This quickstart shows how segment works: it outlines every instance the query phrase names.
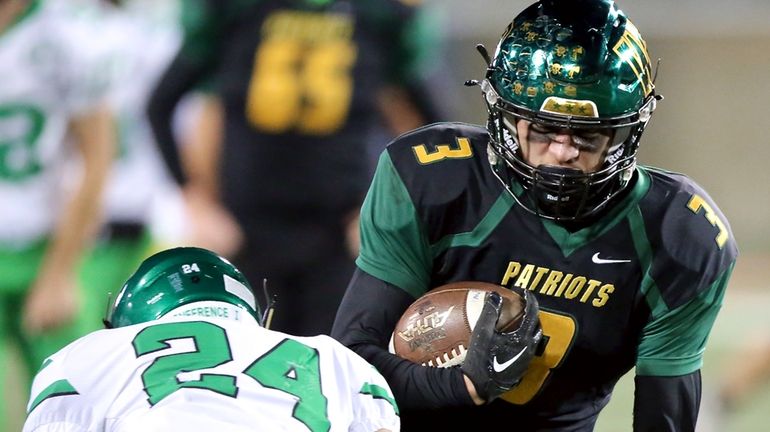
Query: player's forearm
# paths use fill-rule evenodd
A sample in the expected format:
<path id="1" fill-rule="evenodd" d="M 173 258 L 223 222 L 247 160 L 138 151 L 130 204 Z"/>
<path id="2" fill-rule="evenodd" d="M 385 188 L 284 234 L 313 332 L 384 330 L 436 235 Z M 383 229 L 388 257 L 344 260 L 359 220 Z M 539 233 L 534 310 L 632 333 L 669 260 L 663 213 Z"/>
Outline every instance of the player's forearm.
<path id="1" fill-rule="evenodd" d="M 82 156 L 82 175 L 71 196 L 64 206 L 52 236 L 46 257 L 45 265 L 50 271 L 63 272 L 72 271 L 87 241 L 94 233 L 101 217 L 101 209 L 102 195 L 116 149 L 114 138 L 112 118 L 107 108 L 101 108 L 72 121 L 70 127 Z"/>
<path id="2" fill-rule="evenodd" d="M 222 103 L 217 94 L 200 92 L 197 96 L 200 106 L 192 126 L 192 132 L 184 140 L 181 153 L 183 170 L 187 179 L 187 184 L 195 188 L 200 192 L 204 193 L 208 198 L 217 199 L 219 190 L 218 171 L 223 134 L 224 113 Z"/>
<path id="3" fill-rule="evenodd" d="M 681 376 L 667 377 L 637 376 L 635 380 L 635 392 L 633 428 L 634 432 L 691 432 L 695 430 L 701 394 L 701 379 L 700 370 L 690 374 Z"/>
<path id="4" fill-rule="evenodd" d="M 474 404 L 467 388 L 465 378 L 459 368 L 435 368 L 423 366 L 397 357 L 389 353 L 386 348 L 391 334 L 396 322 L 406 308 L 413 300 L 406 292 L 357 269 L 351 282 L 351 286 L 342 301 L 332 332 L 332 336 L 353 350 L 376 367 L 388 382 L 400 407 L 407 409 L 420 409 Z"/>
<path id="5" fill-rule="evenodd" d="M 182 90 L 174 86 L 175 81 L 173 69 L 174 62 L 172 66 L 168 68 L 151 96 L 147 110 L 147 116 L 161 155 L 169 172 L 179 185 L 185 182 L 185 175 L 183 171 L 172 126 L 173 113 L 177 103 L 181 97 Z"/>
<path id="6" fill-rule="evenodd" d="M 147 109 L 148 118 L 157 144 L 164 161 L 173 178 L 181 185 L 187 181 L 187 174 L 184 169 L 177 145 L 177 141 L 172 128 L 172 120 L 177 105 L 184 95 L 200 84 L 211 68 L 206 59 L 193 59 L 185 54 L 186 50 L 182 47 L 159 81 L 150 98 Z"/>
<path id="7" fill-rule="evenodd" d="M 409 410 L 417 410 L 456 406 L 464 406 L 476 404 L 469 393 L 465 377 L 458 368 L 436 368 L 419 365 L 399 358 L 381 348 L 367 343 L 367 345 L 355 345 L 351 347 L 354 351 L 375 366 L 378 370 L 387 380 L 397 402 L 402 409 Z"/>

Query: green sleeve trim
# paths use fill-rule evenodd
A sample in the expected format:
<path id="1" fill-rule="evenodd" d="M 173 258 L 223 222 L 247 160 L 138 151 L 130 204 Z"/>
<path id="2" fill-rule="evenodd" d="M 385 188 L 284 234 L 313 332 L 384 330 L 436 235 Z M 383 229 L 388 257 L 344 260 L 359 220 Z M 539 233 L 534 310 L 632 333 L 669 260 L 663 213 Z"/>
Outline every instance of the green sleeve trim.
<path id="1" fill-rule="evenodd" d="M 47 387 L 38 395 L 30 405 L 26 414 L 30 413 L 45 400 L 55 397 L 79 394 L 68 380 L 62 379 L 64 380 L 58 380 Z"/>
<path id="2" fill-rule="evenodd" d="M 0 36 L 1 36 L 9 32 L 12 28 L 16 27 L 19 23 L 26 20 L 40 9 L 42 0 L 32 0 L 21 13 L 16 16 L 10 24 L 0 31 Z"/>
<path id="3" fill-rule="evenodd" d="M 514 201 L 507 191 L 503 191 L 487 213 L 481 221 L 472 231 L 463 233 L 447 235 L 431 246 L 431 256 L 434 258 L 446 250 L 453 247 L 475 247 L 481 244 L 491 233 L 498 225 L 514 205 Z"/>
<path id="4" fill-rule="evenodd" d="M 636 375 L 663 376 L 678 376 L 691 373 L 701 368 L 703 363 L 703 355 L 709 335 L 722 304 L 725 291 L 735 263 L 733 262 L 709 288 L 687 303 L 655 318 L 645 326 L 637 356 Z"/>
<path id="5" fill-rule="evenodd" d="M 432 259 L 427 239 L 418 217 L 416 209 L 405 185 L 395 169 L 388 153 L 384 152 L 380 158 L 372 184 L 362 206 L 360 223 L 361 241 L 360 254 L 356 262 L 359 268 L 373 276 L 401 288 L 415 298 L 419 297 L 425 292 L 430 280 L 429 273 L 432 263 Z"/>
<path id="6" fill-rule="evenodd" d="M 50 358 L 48 358 L 44 360 L 38 372 L 38 373 L 44 369 L 48 366 L 53 363 L 53 360 Z"/>
<path id="7" fill-rule="evenodd" d="M 390 404 L 393 408 L 396 414 L 400 416 L 400 412 L 397 404 L 394 398 L 390 396 L 389 392 L 384 388 L 378 385 L 369 383 L 364 383 L 360 391 L 360 393 L 365 395 L 369 395 L 376 399 L 380 399 L 384 400 Z"/>
<path id="8" fill-rule="evenodd" d="M 663 359 L 659 360 L 653 359 L 638 359 L 636 366 L 636 375 L 641 376 L 681 376 L 689 374 L 698 370 L 702 367 L 703 363 L 702 358 L 702 353 L 675 359 Z"/>

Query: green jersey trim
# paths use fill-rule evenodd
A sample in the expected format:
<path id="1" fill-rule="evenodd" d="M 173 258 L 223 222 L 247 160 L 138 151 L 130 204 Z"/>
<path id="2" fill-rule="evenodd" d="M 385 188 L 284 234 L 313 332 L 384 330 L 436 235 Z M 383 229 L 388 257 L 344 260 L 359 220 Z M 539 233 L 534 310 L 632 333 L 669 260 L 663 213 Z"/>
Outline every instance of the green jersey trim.
<path id="1" fill-rule="evenodd" d="M 640 285 L 640 291 L 644 296 L 651 311 L 651 316 L 654 318 L 661 316 L 669 311 L 668 307 L 663 299 L 654 279 L 651 275 L 653 250 L 646 235 L 646 230 L 642 214 L 640 209 L 636 208 L 630 213 L 628 218 L 630 227 L 633 244 L 640 262 L 640 266 L 643 272 L 643 278 Z"/>
<path id="2" fill-rule="evenodd" d="M 647 192 L 651 185 L 650 176 L 643 168 L 637 167 L 638 178 L 631 192 L 614 208 L 596 222 L 596 223 L 572 233 L 554 221 L 543 219 L 543 223 L 545 228 L 562 251 L 564 256 L 568 257 L 574 252 L 604 234 L 615 226 L 637 207 L 638 203 Z"/>
<path id="3" fill-rule="evenodd" d="M 388 391 L 384 388 L 378 385 L 369 383 L 364 383 L 359 393 L 362 394 L 371 396 L 375 399 L 381 399 L 389 403 L 393 408 L 396 414 L 400 415 L 399 409 L 396 402 L 394 398 L 389 395 Z"/>
<path id="4" fill-rule="evenodd" d="M 638 350 L 635 374 L 645 376 L 680 376 L 694 372 L 702 367 L 705 348 L 707 340 L 722 304 L 725 291 L 735 263 L 733 262 L 711 286 L 689 302 L 679 307 L 654 318 L 645 326 Z"/>
<path id="5" fill-rule="evenodd" d="M 45 400 L 55 397 L 79 394 L 69 381 L 62 379 L 53 383 L 44 389 L 35 399 L 30 405 L 27 413 L 30 413 Z"/>
<path id="6" fill-rule="evenodd" d="M 503 191 L 490 209 L 481 221 L 472 231 L 463 233 L 447 235 L 431 246 L 431 255 L 434 258 L 449 248 L 465 246 L 470 247 L 475 247 L 481 244 L 491 233 L 515 204 L 514 200 L 507 191 Z"/>
<path id="7" fill-rule="evenodd" d="M 548 220 L 543 219 L 544 226 L 561 249 L 566 258 L 576 250 L 605 233 L 635 209 L 639 210 L 636 205 L 649 189 L 651 183 L 648 173 L 639 168 L 639 178 L 632 192 L 621 203 L 617 208 L 601 219 L 598 223 L 575 232 L 571 233 L 556 223 Z M 479 224 L 471 232 L 447 235 L 431 247 L 431 251 L 433 258 L 448 248 L 462 246 L 478 246 L 494 229 L 515 204 L 513 199 L 505 190 Z"/>
<path id="8" fill-rule="evenodd" d="M 421 296 L 429 284 L 429 270 L 433 264 L 429 243 L 405 184 L 398 174 L 388 153 L 384 152 L 380 158 L 372 184 L 361 208 L 361 247 L 359 256 L 356 261 L 357 266 L 368 274 L 399 287 L 416 298 Z"/>
<path id="9" fill-rule="evenodd" d="M 8 25 L 4 29 L 0 30 L 0 38 L 6 34 L 14 28 L 20 23 L 25 20 L 39 10 L 42 2 L 42 0 L 34 0 Z"/>
<path id="10" fill-rule="evenodd" d="M 47 358 L 42 364 L 38 372 L 42 371 L 44 369 L 48 366 L 53 363 L 53 360 L 51 358 Z"/>

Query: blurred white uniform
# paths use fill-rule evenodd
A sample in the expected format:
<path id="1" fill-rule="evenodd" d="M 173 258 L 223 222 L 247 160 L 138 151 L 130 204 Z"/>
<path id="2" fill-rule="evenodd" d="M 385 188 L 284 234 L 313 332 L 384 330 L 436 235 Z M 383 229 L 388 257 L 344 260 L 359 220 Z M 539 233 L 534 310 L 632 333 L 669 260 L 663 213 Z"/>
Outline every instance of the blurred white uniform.
<path id="1" fill-rule="evenodd" d="M 181 199 L 177 188 L 167 173 L 154 140 L 145 112 L 148 98 L 158 79 L 176 52 L 181 41 L 181 32 L 176 14 L 167 6 L 176 2 L 157 2 L 151 3 L 134 1 L 118 9 L 108 9 L 97 17 L 102 31 L 99 37 L 102 47 L 111 57 L 115 83 L 110 93 L 110 104 L 115 114 L 118 128 L 119 153 L 106 190 L 105 207 L 106 221 L 123 223 L 152 224 L 154 215 L 168 215 L 170 208 L 177 225 L 182 218 Z"/>
<path id="2" fill-rule="evenodd" d="M 77 15 L 77 11 L 67 7 L 61 1 L 43 1 L 35 4 L 30 11 L 0 34 L 0 63 L 5 71 L 0 78 L 0 248 L 13 250 L 26 247 L 48 235 L 53 229 L 62 199 L 62 161 L 69 155 L 65 140 L 69 120 L 92 110 L 104 101 L 109 84 L 108 68 L 90 48 L 94 36 L 86 22 Z"/>
<path id="3" fill-rule="evenodd" d="M 399 430 L 400 422 L 391 392 L 384 378 L 367 362 L 328 336 L 298 337 L 264 329 L 241 308 L 223 302 L 197 302 L 180 307 L 158 320 L 114 329 L 97 331 L 74 342 L 47 360 L 34 381 L 24 431 L 199 431 L 375 431 L 379 429 Z"/>

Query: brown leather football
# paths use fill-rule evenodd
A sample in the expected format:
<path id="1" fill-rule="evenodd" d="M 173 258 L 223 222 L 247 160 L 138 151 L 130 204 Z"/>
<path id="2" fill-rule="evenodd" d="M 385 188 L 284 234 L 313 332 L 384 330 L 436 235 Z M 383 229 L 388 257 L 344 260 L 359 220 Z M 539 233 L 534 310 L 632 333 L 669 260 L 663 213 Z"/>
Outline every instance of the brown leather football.
<path id="1" fill-rule="evenodd" d="M 499 292 L 503 299 L 501 315 L 497 325 L 498 331 L 510 331 L 516 329 L 520 322 L 524 312 L 524 301 L 522 297 L 509 289 L 495 284 L 476 281 L 463 281 L 448 284 L 430 290 L 408 307 L 396 325 L 390 343 L 390 352 L 419 364 L 436 367 L 449 367 L 462 364 L 469 344 L 471 334 L 483 308 L 485 295 L 489 291 Z"/>

